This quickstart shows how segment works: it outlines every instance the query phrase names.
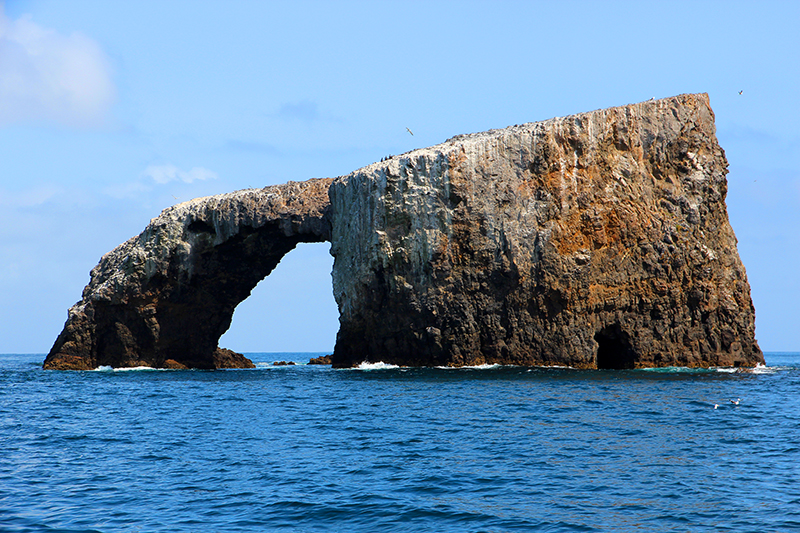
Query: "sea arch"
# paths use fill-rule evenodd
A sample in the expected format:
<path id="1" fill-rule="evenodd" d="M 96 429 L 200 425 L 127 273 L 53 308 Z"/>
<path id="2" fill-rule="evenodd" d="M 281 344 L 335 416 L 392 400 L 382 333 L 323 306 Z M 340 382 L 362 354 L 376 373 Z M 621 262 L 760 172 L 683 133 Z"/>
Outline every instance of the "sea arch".
<path id="1" fill-rule="evenodd" d="M 714 116 L 706 94 L 684 95 L 456 137 L 438 145 L 393 156 L 332 180 L 312 180 L 193 200 L 166 210 L 140 234 L 103 257 L 45 362 L 45 368 L 92 368 L 99 365 L 219 368 L 246 364 L 244 357 L 217 348 L 218 340 L 230 323 L 234 309 L 298 242 L 330 241 L 333 258 L 332 286 L 340 317 L 332 364 L 341 368 L 369 361 L 414 366 L 456 366 L 481 364 L 566 365 L 581 368 L 621 368 L 659 366 L 755 366 L 764 360 L 755 338 L 755 317 L 748 281 L 725 210 L 727 160 L 715 136 Z"/>
<path id="2" fill-rule="evenodd" d="M 252 289 L 274 269 L 286 253 L 302 242 L 329 242 L 331 238 L 329 187 L 332 179 L 314 179 L 196 199 L 168 208 L 150 222 L 143 232 L 106 254 L 92 271 L 90 283 L 84 290 L 82 299 L 69 310 L 67 323 L 44 362 L 44 368 L 63 369 L 89 369 L 104 365 L 116 367 L 146 366 L 176 368 L 216 368 L 249 366 L 249 361 L 239 354 L 218 347 L 219 338 L 229 328 L 235 307 L 250 295 Z"/>

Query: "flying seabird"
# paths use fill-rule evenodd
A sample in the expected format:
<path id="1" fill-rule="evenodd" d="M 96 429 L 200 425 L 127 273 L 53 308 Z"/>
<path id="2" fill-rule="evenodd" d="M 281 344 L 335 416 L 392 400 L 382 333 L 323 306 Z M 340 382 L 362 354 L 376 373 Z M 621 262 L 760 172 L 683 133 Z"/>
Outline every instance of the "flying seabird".
<path id="1" fill-rule="evenodd" d="M 407 127 L 406 126 L 406 130 L 413 136 L 414 135 L 412 131 Z"/>
<path id="2" fill-rule="evenodd" d="M 744 94 L 743 93 L 743 90 L 741 90 L 737 93 L 740 95 Z"/>
<path id="3" fill-rule="evenodd" d="M 731 399 L 730 402 L 735 405 L 739 405 L 741 398 L 737 398 L 736 400 Z"/>

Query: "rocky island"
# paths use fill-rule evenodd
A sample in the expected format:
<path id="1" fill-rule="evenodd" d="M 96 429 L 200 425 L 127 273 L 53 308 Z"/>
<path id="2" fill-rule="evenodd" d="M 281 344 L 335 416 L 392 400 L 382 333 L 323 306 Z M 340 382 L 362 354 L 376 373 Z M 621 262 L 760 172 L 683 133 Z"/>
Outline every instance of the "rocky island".
<path id="1" fill-rule="evenodd" d="M 243 367 L 251 363 L 242 355 L 217 347 L 218 339 L 228 329 L 234 309 L 298 242 L 330 242 L 333 259 L 333 292 L 340 311 L 340 326 L 332 359 L 333 366 L 348 367 L 366 361 L 416 366 L 458 366 L 490 363 L 598 368 L 754 366 L 765 361 L 755 339 L 754 311 L 748 283 L 725 208 L 727 161 L 715 135 L 714 117 L 706 94 L 684 95 L 456 137 L 442 144 L 402 154 L 334 179 L 318 179 L 197 199 L 167 209 L 143 231 L 102 258 L 43 365 L 51 369 L 90 369 L 100 365 L 187 368 Z"/>

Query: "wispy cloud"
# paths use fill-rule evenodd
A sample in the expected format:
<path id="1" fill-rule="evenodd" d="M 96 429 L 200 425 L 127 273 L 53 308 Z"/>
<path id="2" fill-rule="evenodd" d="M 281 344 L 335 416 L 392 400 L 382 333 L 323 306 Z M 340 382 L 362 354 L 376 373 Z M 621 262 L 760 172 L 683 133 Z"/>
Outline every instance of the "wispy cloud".
<path id="1" fill-rule="evenodd" d="M 213 179 L 217 179 L 218 175 L 213 171 L 200 167 L 193 167 L 190 171 L 185 171 L 171 164 L 164 165 L 152 165 L 147 167 L 144 172 L 145 176 L 150 178 L 158 184 L 165 184 L 175 181 L 180 181 L 186 183 L 191 183 L 195 181 L 201 181 Z"/>
<path id="2" fill-rule="evenodd" d="M 318 103 L 310 100 L 303 100 L 295 102 L 288 102 L 281 104 L 277 112 L 270 115 L 285 122 L 297 122 L 309 124 L 321 122 L 332 123 L 341 123 L 342 119 L 331 114 L 320 110 Z"/>
<path id="3" fill-rule="evenodd" d="M 273 155 L 280 155 L 282 152 L 272 145 L 258 142 L 237 140 L 230 140 L 225 143 L 224 148 L 235 151 L 266 154 Z"/>
<path id="4" fill-rule="evenodd" d="M 153 188 L 152 184 L 145 184 L 142 180 L 111 185 L 104 188 L 103 193 L 115 199 L 134 199 L 145 193 L 151 192 Z"/>
<path id="5" fill-rule="evenodd" d="M 278 117 L 284 119 L 299 120 L 308 122 L 312 122 L 320 119 L 320 113 L 318 104 L 311 101 L 306 100 L 298 102 L 282 104 L 277 114 Z"/>
<path id="6" fill-rule="evenodd" d="M 111 78 L 111 69 L 106 56 L 95 41 L 79 33 L 66 36 L 35 24 L 27 14 L 15 21 L 8 19 L 0 2 L 0 124 L 33 121 L 52 121 L 69 126 L 90 127 L 104 124 L 115 97 L 115 88 Z"/>
<path id="7" fill-rule="evenodd" d="M 0 206 L 15 208 L 23 208 L 40 206 L 48 202 L 57 196 L 63 193 L 63 188 L 59 186 L 51 184 L 44 184 L 25 190 L 14 192 L 5 191 L 0 189 Z"/>
<path id="8" fill-rule="evenodd" d="M 104 194 L 117 199 L 135 199 L 149 194 L 157 188 L 171 183 L 190 184 L 199 181 L 214 180 L 219 178 L 217 173 L 202 167 L 194 167 L 187 172 L 172 164 L 150 165 L 143 171 L 135 181 L 110 185 L 103 189 Z"/>

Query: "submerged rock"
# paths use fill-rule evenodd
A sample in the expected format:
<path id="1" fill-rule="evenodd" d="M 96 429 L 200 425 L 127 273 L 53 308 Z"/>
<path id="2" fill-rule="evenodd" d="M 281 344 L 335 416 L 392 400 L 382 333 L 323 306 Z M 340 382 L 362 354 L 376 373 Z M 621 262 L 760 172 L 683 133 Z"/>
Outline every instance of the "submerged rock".
<path id="1" fill-rule="evenodd" d="M 214 353 L 213 358 L 213 368 L 218 369 L 257 368 L 251 360 L 240 353 L 224 348 L 217 348 Z"/>
<path id="2" fill-rule="evenodd" d="M 453 138 L 440 145 L 391 157 L 334 180 L 313 180 L 199 199 L 167 209 L 139 235 L 103 257 L 44 364 L 45 368 L 93 368 L 99 365 L 219 368 L 216 343 L 229 325 L 234 308 L 297 242 L 332 242 L 334 295 L 340 310 L 340 327 L 332 360 L 333 366 L 351 366 L 366 361 L 403 365 L 448 366 L 485 364 L 566 365 L 582 368 L 629 368 L 659 366 L 754 366 L 764 360 L 754 337 L 754 315 L 749 286 L 725 208 L 727 162 L 715 136 L 714 117 L 705 94 L 680 96 Z"/>

